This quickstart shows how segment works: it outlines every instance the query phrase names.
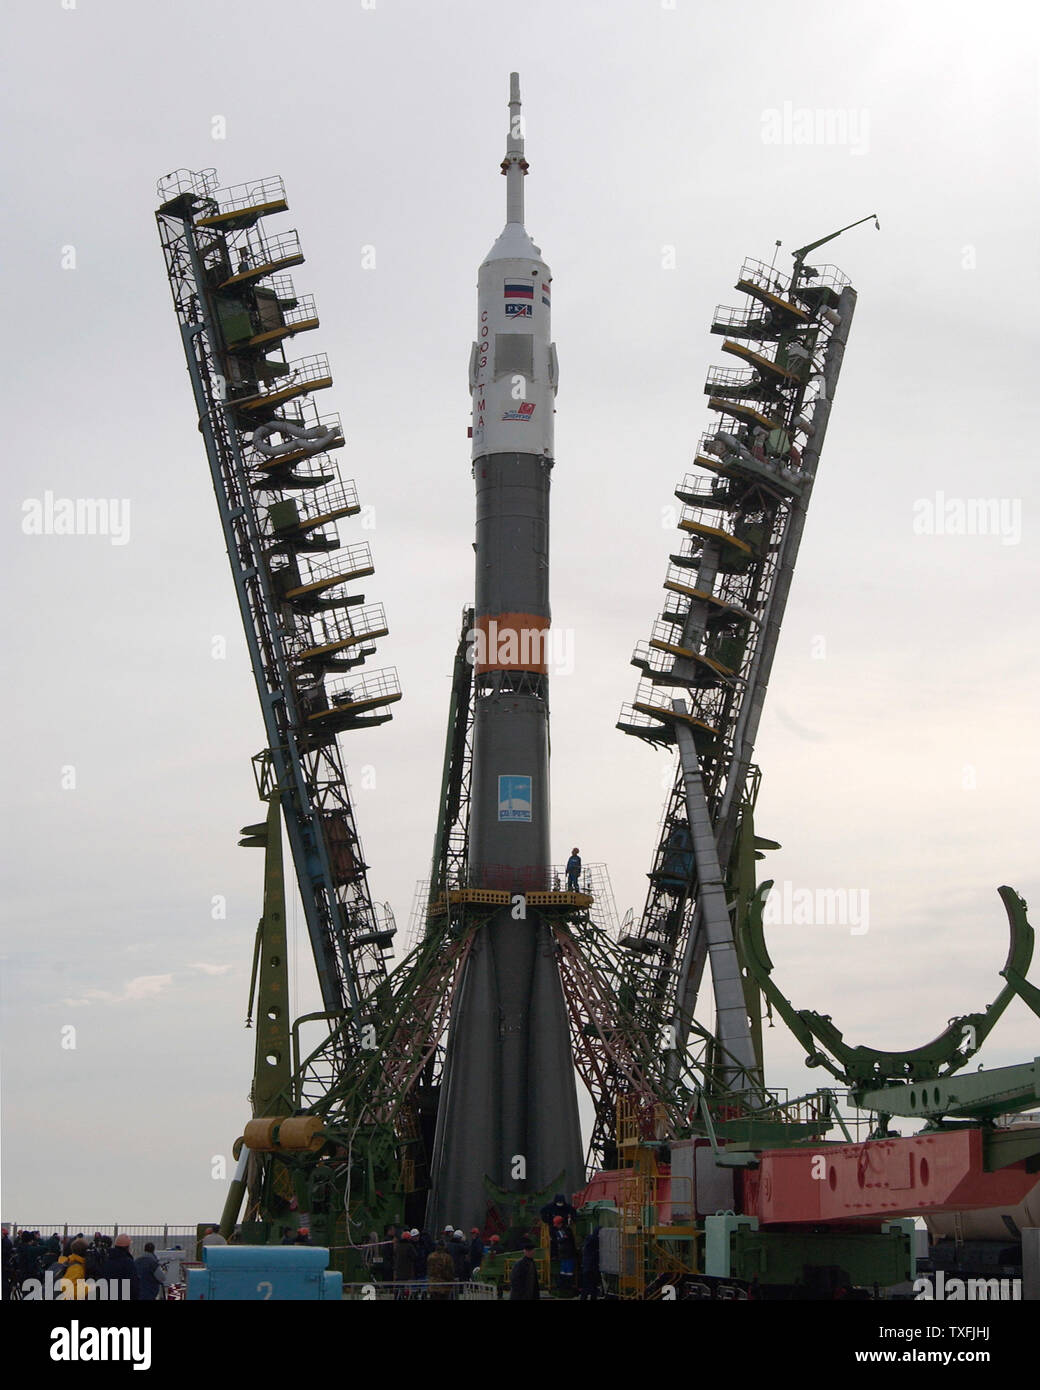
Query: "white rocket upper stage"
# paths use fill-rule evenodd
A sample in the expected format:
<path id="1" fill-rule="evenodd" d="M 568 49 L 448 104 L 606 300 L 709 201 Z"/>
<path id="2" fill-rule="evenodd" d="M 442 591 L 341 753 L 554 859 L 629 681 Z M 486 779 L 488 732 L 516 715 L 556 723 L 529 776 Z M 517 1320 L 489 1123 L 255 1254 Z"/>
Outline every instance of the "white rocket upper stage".
<path id="1" fill-rule="evenodd" d="M 557 354 L 550 340 L 551 273 L 524 226 L 524 180 L 528 166 L 525 160 L 518 73 L 510 74 L 509 128 L 506 151 L 501 167 L 506 179 L 506 224 L 478 273 L 478 335 L 471 351 L 469 381 L 472 398 L 473 459 L 496 453 L 522 453 L 553 457 L 553 405 L 557 384 Z"/>

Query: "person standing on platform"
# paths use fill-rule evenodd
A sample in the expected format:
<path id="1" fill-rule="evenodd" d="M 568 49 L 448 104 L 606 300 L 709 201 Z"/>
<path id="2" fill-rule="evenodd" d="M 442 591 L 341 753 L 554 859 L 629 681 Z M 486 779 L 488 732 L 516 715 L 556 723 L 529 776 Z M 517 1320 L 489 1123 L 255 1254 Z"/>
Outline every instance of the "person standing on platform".
<path id="1" fill-rule="evenodd" d="M 567 892 L 579 892 L 579 881 L 582 865 L 578 847 L 574 847 L 566 864 L 567 886 Z"/>

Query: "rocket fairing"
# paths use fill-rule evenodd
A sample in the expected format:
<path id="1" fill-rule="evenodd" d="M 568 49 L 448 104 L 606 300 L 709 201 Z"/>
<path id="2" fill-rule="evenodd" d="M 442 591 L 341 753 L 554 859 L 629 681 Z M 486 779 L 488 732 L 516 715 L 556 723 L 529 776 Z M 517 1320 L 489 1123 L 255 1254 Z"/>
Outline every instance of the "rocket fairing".
<path id="1" fill-rule="evenodd" d="M 526 172 L 517 74 L 511 74 L 509 135 L 502 169 L 507 181 L 507 222 L 479 270 L 477 338 L 470 356 L 473 473 L 476 487 L 474 709 L 469 851 L 470 886 L 512 890 L 550 888 L 548 756 L 549 487 L 553 458 L 553 413 L 558 374 L 555 346 L 550 341 L 551 272 L 524 226 L 523 182 Z M 483 1227 L 488 1197 L 485 1179 L 502 1189 L 533 1193 L 550 1186 L 570 1194 L 583 1184 L 584 1173 L 574 1065 L 552 934 L 540 913 L 528 906 L 520 917 L 510 905 L 495 912 L 477 931 L 452 1012 L 434 1142 L 432 1206 L 433 1219 Z"/>
<path id="2" fill-rule="evenodd" d="M 510 132 L 502 168 L 507 180 L 507 224 L 478 271 L 478 339 L 472 346 L 469 384 L 472 395 L 472 456 L 475 461 L 488 454 L 524 452 L 552 460 L 554 399 L 557 387 L 556 349 L 550 340 L 551 273 L 524 225 L 523 182 L 528 166 L 524 156 L 517 74 L 511 74 Z"/>

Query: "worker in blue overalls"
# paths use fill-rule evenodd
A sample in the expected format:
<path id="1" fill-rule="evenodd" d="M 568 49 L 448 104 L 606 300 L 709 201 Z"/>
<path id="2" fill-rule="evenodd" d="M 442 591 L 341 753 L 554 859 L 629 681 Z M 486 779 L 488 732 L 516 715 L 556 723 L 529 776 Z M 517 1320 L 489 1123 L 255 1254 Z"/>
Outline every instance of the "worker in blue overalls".
<path id="1" fill-rule="evenodd" d="M 572 851 L 566 865 L 567 885 L 567 891 L 574 892 L 579 892 L 579 879 L 582 866 L 582 862 L 579 856 L 579 850 L 576 846 Z"/>

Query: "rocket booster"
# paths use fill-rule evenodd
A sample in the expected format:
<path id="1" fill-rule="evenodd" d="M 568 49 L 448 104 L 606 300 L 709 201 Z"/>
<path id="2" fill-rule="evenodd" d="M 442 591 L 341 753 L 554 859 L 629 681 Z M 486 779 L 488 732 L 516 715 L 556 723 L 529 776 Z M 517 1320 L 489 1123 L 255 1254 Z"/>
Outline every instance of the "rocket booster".
<path id="1" fill-rule="evenodd" d="M 470 886 L 502 890 L 549 889 L 550 844 L 548 770 L 549 500 L 558 358 L 550 337 L 550 272 L 523 224 L 525 171 L 518 75 L 511 73 L 509 134 L 502 169 L 507 181 L 507 222 L 479 270 L 477 338 L 470 356 L 473 462 L 476 502 L 473 756 L 469 829 Z M 484 1226 L 488 1180 L 498 1188 L 531 1193 L 553 1184 L 570 1194 L 585 1180 L 574 1068 L 552 934 L 544 918 L 532 907 L 518 914 L 514 904 L 497 910 L 479 927 L 453 1007 L 438 1110 L 431 1207 L 437 1219 Z"/>

